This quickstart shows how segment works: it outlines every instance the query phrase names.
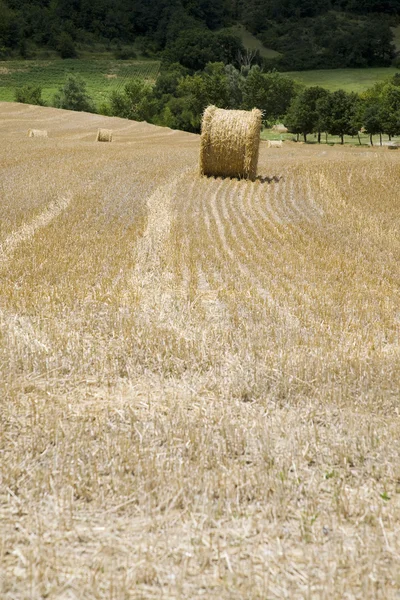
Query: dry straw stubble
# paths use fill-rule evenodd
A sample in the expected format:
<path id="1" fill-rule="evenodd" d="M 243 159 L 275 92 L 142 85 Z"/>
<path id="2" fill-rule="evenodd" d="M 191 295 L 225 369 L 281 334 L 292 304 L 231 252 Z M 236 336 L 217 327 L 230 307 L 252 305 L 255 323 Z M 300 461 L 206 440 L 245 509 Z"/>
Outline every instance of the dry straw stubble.
<path id="1" fill-rule="evenodd" d="M 99 128 L 97 134 L 96 141 L 101 142 L 111 142 L 112 140 L 113 134 L 112 130 Z"/>
<path id="2" fill-rule="evenodd" d="M 237 177 L 254 180 L 256 176 L 258 159 L 262 116 L 260 110 L 256 109 L 249 111 L 220 109 L 214 106 L 208 106 L 203 115 L 200 154 L 200 171 L 202 175 L 216 176 Z"/>
<path id="3" fill-rule="evenodd" d="M 192 163 L 198 159 L 198 137 L 133 122 L 101 121 L 93 129 L 93 116 L 76 112 L 71 137 L 70 113 L 40 106 L 34 122 L 31 107 L 0 105 L 2 168 L 0 327 L 0 437 L 2 445 L 0 507 L 0 599 L 74 599 L 203 598 L 207 600 L 294 598 L 389 600 L 400 591 L 400 535 L 399 452 L 393 441 L 400 436 L 400 368 L 398 335 L 399 223 L 397 187 L 400 154 L 377 148 L 332 147 L 324 156 L 316 145 L 284 144 L 279 152 L 260 144 L 259 171 L 285 177 L 265 183 L 191 176 Z M 103 152 L 88 152 L 86 141 L 101 126 L 128 130 Z M 25 136 L 28 122 L 52 132 L 37 154 Z M 132 136 L 135 140 L 134 179 L 132 186 Z M 70 190 L 71 204 L 59 204 Z"/>
<path id="4" fill-rule="evenodd" d="M 48 137 L 48 133 L 47 130 L 29 129 L 28 132 L 28 137 L 43 137 L 47 138 Z"/>

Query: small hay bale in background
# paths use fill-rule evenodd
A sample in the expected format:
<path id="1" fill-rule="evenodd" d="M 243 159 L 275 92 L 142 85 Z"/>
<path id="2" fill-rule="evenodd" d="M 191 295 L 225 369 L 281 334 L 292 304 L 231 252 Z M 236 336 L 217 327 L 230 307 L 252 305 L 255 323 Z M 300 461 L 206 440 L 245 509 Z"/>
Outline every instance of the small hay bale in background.
<path id="1" fill-rule="evenodd" d="M 400 146 L 400 142 L 389 142 L 387 146 L 389 150 L 397 150 Z"/>
<path id="2" fill-rule="evenodd" d="M 28 132 L 28 137 L 43 137 L 47 138 L 48 137 L 48 133 L 47 130 L 41 130 L 33 129 L 29 129 Z"/>
<path id="3" fill-rule="evenodd" d="M 285 127 L 284 124 L 281 123 L 274 125 L 272 128 L 273 131 L 279 133 L 283 134 L 284 133 L 288 133 L 288 128 Z"/>
<path id="4" fill-rule="evenodd" d="M 220 109 L 214 106 L 208 106 L 203 114 L 200 153 L 200 171 L 202 175 L 246 178 L 252 180 L 256 179 L 259 148 L 262 115 L 260 110 L 256 109 L 249 111 Z"/>
<path id="5" fill-rule="evenodd" d="M 112 130 L 106 129 L 98 129 L 97 138 L 96 136 L 96 141 L 101 142 L 111 142 L 113 134 Z"/>
<path id="6" fill-rule="evenodd" d="M 269 140 L 268 143 L 268 147 L 275 148 L 282 148 L 283 144 L 282 140 Z"/>

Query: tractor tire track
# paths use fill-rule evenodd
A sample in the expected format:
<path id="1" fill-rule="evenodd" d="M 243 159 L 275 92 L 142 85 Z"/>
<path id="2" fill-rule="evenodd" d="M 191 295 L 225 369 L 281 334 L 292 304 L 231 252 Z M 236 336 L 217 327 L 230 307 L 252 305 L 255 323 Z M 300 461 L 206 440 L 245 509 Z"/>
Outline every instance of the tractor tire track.
<path id="1" fill-rule="evenodd" d="M 68 208 L 73 196 L 69 194 L 52 202 L 41 213 L 30 222 L 21 226 L 6 238 L 0 246 L 0 268 L 4 266 L 10 259 L 19 246 L 33 238 L 38 231 L 44 228 L 48 225 Z"/>

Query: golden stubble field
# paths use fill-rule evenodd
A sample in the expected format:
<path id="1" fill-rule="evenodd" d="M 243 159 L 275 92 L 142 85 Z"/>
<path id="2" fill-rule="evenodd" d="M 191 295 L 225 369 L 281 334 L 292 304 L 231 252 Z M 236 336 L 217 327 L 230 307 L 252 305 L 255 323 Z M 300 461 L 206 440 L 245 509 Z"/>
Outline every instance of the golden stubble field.
<path id="1" fill-rule="evenodd" d="M 276 599 L 387 599 L 400 597 L 400 465 L 399 447 L 400 347 L 400 151 L 286 144 L 279 150 L 262 144 L 257 182 L 201 178 L 197 175 L 199 136 L 101 116 L 4 103 L 0 105 L 0 595 L 3 600 Z M 114 143 L 95 143 L 98 126 L 114 130 Z M 29 127 L 48 130 L 49 138 L 27 138 Z"/>

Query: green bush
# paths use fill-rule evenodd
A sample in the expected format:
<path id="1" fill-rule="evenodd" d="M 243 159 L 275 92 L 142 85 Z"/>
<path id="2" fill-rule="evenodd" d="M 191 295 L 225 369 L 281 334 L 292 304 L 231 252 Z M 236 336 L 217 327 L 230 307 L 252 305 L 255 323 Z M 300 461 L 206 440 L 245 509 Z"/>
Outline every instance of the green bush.
<path id="1" fill-rule="evenodd" d="M 70 110 L 89 112 L 95 112 L 94 103 L 86 91 L 86 84 L 84 80 L 79 77 L 72 74 L 69 74 L 64 85 L 54 96 L 53 104 L 56 108 L 60 108 Z"/>
<path id="2" fill-rule="evenodd" d="M 146 81 L 138 79 L 131 79 L 124 87 L 123 92 L 114 91 L 111 93 L 109 109 L 107 109 L 110 115 L 117 116 L 123 118 L 140 121 L 146 120 L 151 122 L 153 109 L 152 98 L 152 87 Z"/>
<path id="3" fill-rule="evenodd" d="M 115 59 L 120 60 L 125 60 L 136 59 L 137 57 L 136 52 L 133 50 L 129 48 L 118 48 L 114 53 L 114 55 Z"/>
<path id="4" fill-rule="evenodd" d="M 35 105 L 39 105 L 43 106 L 45 103 L 42 98 L 42 90 L 40 86 L 39 86 L 29 84 L 15 90 L 15 101 L 17 102 Z"/>
<path id="5" fill-rule="evenodd" d="M 65 59 L 70 58 L 76 58 L 77 54 L 73 39 L 72 39 L 71 35 L 66 32 L 62 32 L 58 40 L 57 45 L 57 50 L 60 54 L 61 58 Z"/>

